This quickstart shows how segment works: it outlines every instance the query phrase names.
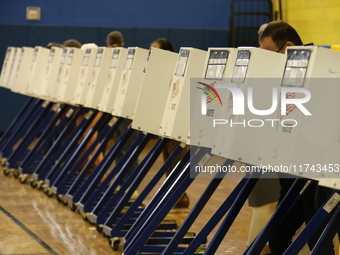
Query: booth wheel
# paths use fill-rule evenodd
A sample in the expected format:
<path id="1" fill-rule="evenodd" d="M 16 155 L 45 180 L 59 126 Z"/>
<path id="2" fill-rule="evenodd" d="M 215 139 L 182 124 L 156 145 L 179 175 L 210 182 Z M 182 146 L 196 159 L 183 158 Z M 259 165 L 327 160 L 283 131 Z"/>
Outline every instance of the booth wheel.
<path id="1" fill-rule="evenodd" d="M 30 184 L 32 188 L 36 188 L 37 186 L 37 181 L 33 179 L 31 179 Z"/>
<path id="2" fill-rule="evenodd" d="M 68 205 L 71 210 L 71 211 L 76 212 L 77 208 L 77 203 L 69 202 L 68 201 Z"/>
<path id="3" fill-rule="evenodd" d="M 3 170 L 3 174 L 7 176 L 10 174 L 10 170 L 9 169 L 4 167 Z"/>
<path id="4" fill-rule="evenodd" d="M 120 242 L 120 238 L 118 237 L 114 237 L 109 239 L 109 243 L 113 250 L 116 251 L 118 250 Z"/>
<path id="5" fill-rule="evenodd" d="M 54 195 L 54 194 L 47 185 L 43 185 L 43 192 L 49 197 L 53 197 Z"/>
<path id="6" fill-rule="evenodd" d="M 26 183 L 28 175 L 26 174 L 20 174 L 19 177 L 19 182 L 23 184 Z"/>
<path id="7" fill-rule="evenodd" d="M 21 175 L 20 174 L 17 170 L 13 170 L 12 173 L 12 175 L 16 178 L 17 178 Z"/>

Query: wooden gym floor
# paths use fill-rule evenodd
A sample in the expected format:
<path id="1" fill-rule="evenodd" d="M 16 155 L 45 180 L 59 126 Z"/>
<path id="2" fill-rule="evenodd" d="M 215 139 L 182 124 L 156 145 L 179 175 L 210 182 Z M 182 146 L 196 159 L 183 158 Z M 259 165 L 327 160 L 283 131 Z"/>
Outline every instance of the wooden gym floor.
<path id="1" fill-rule="evenodd" d="M 27 255 L 43 255 L 48 254 L 71 255 L 87 255 L 122 254 L 123 249 L 122 242 L 117 252 L 113 251 L 105 237 L 97 231 L 95 227 L 84 221 L 80 215 L 60 203 L 54 198 L 50 198 L 41 191 L 33 188 L 27 183 L 22 185 L 18 180 L 11 175 L 5 176 L 0 172 L 0 213 L 1 217 L 0 232 L 0 255 L 16 255 L 20 254 Z M 223 241 L 216 254 L 230 254 L 235 255 L 242 254 L 246 246 L 246 241 L 251 215 L 251 210 L 246 203 Z M 219 186 L 217 190 L 209 202 L 193 225 L 190 231 L 198 233 L 222 202 L 228 195 L 240 179 L 229 178 L 225 178 Z M 190 208 L 194 205 L 204 189 L 211 180 L 208 178 L 197 178 L 189 188 L 187 192 L 190 198 Z M 148 180 L 164 161 L 160 157 L 148 175 L 139 188 L 141 190 Z M 185 219 L 186 213 L 177 213 L 175 214 L 169 214 L 166 219 L 174 219 L 179 224 Z M 151 199 L 152 195 L 151 193 L 144 203 Z M 212 239 L 212 233 L 208 238 L 208 242 Z M 158 185 L 153 192 L 157 191 Z"/>

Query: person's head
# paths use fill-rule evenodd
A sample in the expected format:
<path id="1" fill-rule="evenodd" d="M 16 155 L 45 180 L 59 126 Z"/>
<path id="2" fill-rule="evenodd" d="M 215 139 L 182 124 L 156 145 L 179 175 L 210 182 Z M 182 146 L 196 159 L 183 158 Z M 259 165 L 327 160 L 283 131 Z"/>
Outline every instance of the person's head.
<path id="1" fill-rule="evenodd" d="M 174 44 L 173 46 L 172 42 L 165 38 L 160 38 L 158 39 L 157 39 L 150 44 L 150 47 L 161 48 L 159 49 L 167 50 L 173 52 L 175 51 Z"/>
<path id="2" fill-rule="evenodd" d="M 122 34 L 118 31 L 112 31 L 114 32 L 110 32 L 107 36 L 106 43 L 107 43 L 107 47 L 123 47 L 124 45 L 124 40 Z"/>
<path id="3" fill-rule="evenodd" d="M 281 53 L 284 53 L 287 46 L 303 45 L 302 41 L 296 30 L 291 26 L 287 23 L 283 21 L 271 21 L 259 36 L 259 43 L 261 48 Z"/>
<path id="4" fill-rule="evenodd" d="M 269 23 L 265 23 L 261 25 L 258 30 L 258 36 L 262 35 L 261 34 L 267 26 L 268 24 Z"/>
<path id="5" fill-rule="evenodd" d="M 63 48 L 63 45 L 59 43 L 53 42 L 49 42 L 45 47 L 49 49 L 53 48 L 51 47 L 56 47 Z"/>
<path id="6" fill-rule="evenodd" d="M 74 39 L 69 39 L 71 40 L 68 40 L 63 43 L 64 47 L 68 47 L 81 48 L 82 44 L 81 46 L 81 43 Z"/>

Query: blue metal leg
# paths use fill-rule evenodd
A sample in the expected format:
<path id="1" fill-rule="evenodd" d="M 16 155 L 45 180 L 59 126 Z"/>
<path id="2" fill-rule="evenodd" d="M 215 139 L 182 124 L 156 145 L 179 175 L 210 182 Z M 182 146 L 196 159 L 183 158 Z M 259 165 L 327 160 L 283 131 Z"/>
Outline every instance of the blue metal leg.
<path id="1" fill-rule="evenodd" d="M 171 186 L 175 181 L 185 167 L 188 163 L 190 159 L 190 152 L 186 152 L 182 159 L 181 159 L 175 167 L 157 192 L 143 211 L 142 213 L 129 231 L 125 236 L 124 239 L 125 237 L 126 242 L 128 242 L 133 238 L 143 225 L 149 216 L 156 208 Z M 164 171 L 167 170 L 166 168 Z"/>
<path id="2" fill-rule="evenodd" d="M 292 243 L 285 252 L 284 255 L 294 254 L 298 254 L 303 247 L 317 230 L 326 219 L 334 208 L 334 207 L 338 205 L 339 201 L 338 196 L 339 198 L 340 191 L 334 191 L 329 200 L 325 202 L 323 206 L 319 209 L 312 219 L 310 220 L 306 226 L 298 236 Z"/>
<path id="3" fill-rule="evenodd" d="M 305 190 L 310 182 L 306 179 L 299 179 L 301 178 L 295 180 L 293 184 L 283 199 L 279 204 L 272 216 L 268 222 L 253 242 L 246 250 L 243 255 L 252 255 L 259 254 L 270 238 L 272 236 L 278 225 L 286 214 L 290 209 L 296 202 L 302 194 L 301 190 Z"/>
<path id="4" fill-rule="evenodd" d="M 119 237 L 126 234 L 126 230 L 122 234 L 122 230 L 124 226 L 128 221 L 131 217 L 132 215 L 142 203 L 143 201 L 150 192 L 173 163 L 179 155 L 183 150 L 183 146 L 179 145 L 165 162 L 163 166 L 161 168 L 147 185 L 142 191 L 135 201 L 131 204 L 127 211 L 122 216 L 112 229 L 112 231 L 109 225 L 104 226 L 104 233 L 112 237 Z"/>
<path id="5" fill-rule="evenodd" d="M 87 145 L 90 141 L 95 132 L 100 130 L 102 126 L 107 124 L 111 118 L 108 114 L 103 114 L 100 118 L 95 124 L 88 132 L 84 138 L 69 158 L 61 168 L 56 174 L 57 175 L 53 182 L 51 186 L 55 194 L 65 194 L 66 190 L 64 189 L 74 175 L 80 168 L 82 164 L 86 161 L 88 157 L 92 152 L 98 144 L 98 143 L 107 133 L 103 134 L 102 132 L 93 144 L 84 152 Z M 82 152 L 85 155 L 81 156 Z M 81 159 L 78 158 L 81 157 Z"/>
<path id="6" fill-rule="evenodd" d="M 50 120 L 53 116 L 56 113 L 52 110 L 51 109 L 54 103 L 48 103 L 48 105 L 42 109 L 41 114 L 32 122 L 30 127 L 27 129 L 26 133 L 22 138 L 22 140 L 15 150 L 14 149 L 7 159 L 9 168 L 17 168 L 21 161 L 23 157 L 24 152 L 28 149 L 29 145 L 33 142 L 35 138 L 37 138 L 38 134 L 43 131 L 43 130 L 48 124 Z"/>
<path id="7" fill-rule="evenodd" d="M 8 138 L 5 143 L 3 145 L 1 149 L 2 157 L 3 157 L 7 158 L 10 154 L 12 151 L 13 146 L 18 142 L 20 138 L 24 135 L 26 131 L 30 126 L 33 121 L 40 115 L 43 110 L 43 101 L 39 99 L 33 107 L 32 111 L 25 115 L 20 124 L 17 125 L 13 131 L 11 136 L 9 140 Z"/>
<path id="8" fill-rule="evenodd" d="M 91 217 L 91 221 L 100 224 L 104 224 L 107 218 L 107 214 L 111 212 L 112 208 L 112 204 L 115 204 L 115 196 L 111 197 L 115 190 L 117 189 L 118 185 L 121 185 L 125 175 L 130 168 L 138 157 L 149 141 L 152 135 L 148 133 L 145 137 L 143 134 L 139 134 L 144 136 L 142 140 L 138 143 L 135 142 L 129 149 L 126 153 L 129 157 L 128 159 L 118 173 L 114 180 L 107 188 L 105 192 L 101 197 L 99 201 L 91 212 L 91 216 L 95 217 Z M 122 185 L 119 190 L 120 193 L 125 191 Z M 113 201 L 112 203 L 109 201 Z M 103 184 L 106 180 L 102 184 Z"/>
<path id="9" fill-rule="evenodd" d="M 167 246 L 162 254 L 172 254 L 178 246 L 187 232 L 189 231 L 189 229 L 197 218 L 204 207 L 211 197 L 222 180 L 226 173 L 222 172 L 220 172 L 216 174 L 216 175 L 211 181 L 210 183 L 188 215 L 184 221 L 174 237 L 173 237 L 168 246 Z M 223 165 L 227 166 L 231 166 L 234 162 L 235 161 L 227 159 L 224 163 Z"/>
<path id="10" fill-rule="evenodd" d="M 205 253 L 206 254 L 215 254 L 215 253 L 227 232 L 237 216 L 247 198 L 260 177 L 261 173 L 259 172 L 257 173 L 253 173 L 249 176 L 245 184 L 240 193 L 235 200 L 228 213 L 220 226 L 218 230 L 209 244 Z"/>
<path id="11" fill-rule="evenodd" d="M 67 105 L 63 105 L 65 106 L 61 106 L 59 113 L 55 114 L 50 124 L 41 135 L 38 140 L 34 146 L 25 157 L 18 167 L 19 173 L 24 174 L 30 174 L 35 170 L 31 170 L 33 165 L 36 161 L 40 160 L 41 155 L 43 155 L 43 150 L 46 150 L 50 144 L 50 143 L 64 125 L 68 119 L 65 115 L 62 119 L 62 116 L 68 107 Z"/>
<path id="12" fill-rule="evenodd" d="M 86 179 L 86 175 L 88 175 L 91 168 L 95 162 L 99 155 L 104 149 L 108 142 L 113 136 L 113 134 L 117 128 L 120 123 L 121 119 L 115 119 L 115 117 L 114 116 L 115 122 L 113 125 L 110 123 L 106 126 L 104 130 L 100 132 L 100 137 L 98 137 L 99 144 L 100 144 L 98 148 L 94 153 L 91 158 L 80 172 L 74 181 L 69 188 L 66 193 L 66 200 L 70 201 L 71 202 L 75 202 L 74 200 L 74 196 L 73 196 L 81 186 L 85 179 Z M 93 170 L 97 172 L 97 169 Z"/>
<path id="13" fill-rule="evenodd" d="M 81 137 L 94 119 L 98 112 L 99 111 L 95 111 L 91 113 L 89 118 L 84 118 L 82 121 L 73 133 L 75 133 L 74 135 L 70 136 L 68 140 L 71 140 L 66 142 L 65 141 L 66 147 L 66 149 L 59 149 L 60 152 L 62 150 L 61 156 L 59 157 L 57 161 L 47 175 L 45 179 L 45 184 L 50 187 L 53 183 L 58 174 L 61 165 L 71 156 L 74 149 L 78 146 L 78 142 Z"/>
<path id="14" fill-rule="evenodd" d="M 14 130 L 16 126 L 20 126 L 23 118 L 24 118 L 25 115 L 29 114 L 30 110 L 32 110 L 30 106 L 31 106 L 36 99 L 32 97 L 29 97 L 27 101 L 26 101 L 24 105 L 19 112 L 15 117 L 10 124 L 6 129 L 6 130 L 3 134 L 0 139 L 0 152 L 2 149 L 3 144 L 8 140 L 6 139 L 10 139 L 11 135 L 13 134 L 13 130 Z"/>
<path id="15" fill-rule="evenodd" d="M 81 114 L 83 108 L 77 108 L 74 113 L 72 109 L 68 110 L 67 114 L 64 116 L 69 120 L 66 125 L 53 143 L 51 147 L 40 162 L 33 173 L 33 180 L 40 181 L 44 180 L 51 168 L 54 163 L 66 148 L 68 144 L 71 140 L 73 134 L 78 130 L 73 128 L 75 125 L 76 121 Z"/>
<path id="16" fill-rule="evenodd" d="M 337 206 L 337 207 L 332 217 L 323 232 L 318 241 L 314 247 L 311 253 L 311 255 L 318 255 L 323 253 L 323 251 L 327 250 L 333 240 L 333 238 L 338 232 L 340 228 L 340 206 Z"/>
<path id="17" fill-rule="evenodd" d="M 84 183 L 77 191 L 74 195 L 72 201 L 78 204 L 78 209 L 82 212 L 90 212 L 92 207 L 91 206 L 92 204 L 87 207 L 85 207 L 88 201 L 92 196 L 94 192 L 98 187 L 104 175 L 110 167 L 113 162 L 117 157 L 117 156 L 126 143 L 132 133 L 135 132 L 132 128 L 127 128 L 114 144 L 111 148 L 109 152 L 104 156 L 104 158 L 97 167 L 96 171 L 92 172 Z M 107 178 L 112 178 L 118 172 L 112 171 L 108 174 Z"/>
<path id="18" fill-rule="evenodd" d="M 243 178 L 240 182 L 234 189 L 231 193 L 218 209 L 211 218 L 197 235 L 184 252 L 183 254 L 190 255 L 190 254 L 194 254 L 195 252 L 204 241 L 211 232 L 225 215 L 231 207 L 240 192 L 241 192 L 247 181 L 247 179 Z"/>
<path id="19" fill-rule="evenodd" d="M 155 230 L 159 224 L 169 212 L 181 196 L 190 185 L 194 179 L 190 177 L 190 163 L 188 163 L 180 174 L 176 180 L 171 186 L 168 191 L 155 209 L 148 217 L 144 224 L 134 236 L 131 240 L 126 240 L 127 247 L 124 251 L 125 254 L 135 254 L 144 248 L 142 247 Z M 201 158 L 207 153 L 209 153 L 209 151 L 205 149 L 201 148 L 195 154 L 191 161 L 192 165 L 196 165 Z"/>
<path id="20" fill-rule="evenodd" d="M 145 135 L 143 133 L 139 133 L 139 135 L 137 139 L 131 146 L 125 154 L 119 161 L 115 167 L 111 172 L 105 179 L 98 187 L 88 199 L 83 208 L 85 212 L 91 212 L 93 216 L 97 215 L 102 207 L 101 208 L 101 203 L 105 203 L 106 199 L 107 199 L 111 196 L 118 185 L 122 180 L 126 172 L 132 165 L 138 156 L 138 154 L 133 152 L 141 144 L 143 140 Z M 113 179 L 112 185 L 109 185 Z M 94 222 L 96 222 L 94 218 Z"/>
<path id="21" fill-rule="evenodd" d="M 106 220 L 104 225 L 111 226 L 118 217 L 132 195 L 146 175 L 164 148 L 168 141 L 168 139 L 159 139 L 157 143 L 153 147 L 148 154 L 138 166 L 134 172 L 130 176 L 123 184 L 121 188 L 117 192 L 112 200 L 105 207 L 112 207 L 108 210 L 113 210 L 107 220 Z M 97 216 L 100 217 L 100 214 L 105 213 L 105 209 Z"/>

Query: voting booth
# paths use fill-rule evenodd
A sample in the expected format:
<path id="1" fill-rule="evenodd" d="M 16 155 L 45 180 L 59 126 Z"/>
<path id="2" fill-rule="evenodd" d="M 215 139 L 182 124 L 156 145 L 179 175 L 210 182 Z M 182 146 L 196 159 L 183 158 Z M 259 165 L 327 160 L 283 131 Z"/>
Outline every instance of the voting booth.
<path id="1" fill-rule="evenodd" d="M 40 94 L 41 84 L 44 77 L 44 73 L 42 71 L 46 66 L 46 65 L 49 55 L 50 50 L 40 46 L 36 46 L 34 49 L 29 72 L 29 75 L 27 79 L 26 95 L 30 95 L 31 96 L 36 97 Z"/>
<path id="2" fill-rule="evenodd" d="M 165 105 L 174 71 L 177 62 L 178 54 L 168 51 L 152 47 L 150 50 L 148 60 L 145 66 L 144 72 L 144 76 L 140 92 L 133 117 L 132 128 L 159 135 L 159 128 L 165 107 Z M 153 121 L 149 121 L 151 117 Z"/>
<path id="3" fill-rule="evenodd" d="M 113 107 L 112 114 L 116 116 L 132 119 L 142 82 L 144 74 L 143 72 L 147 59 L 149 51 L 145 49 L 137 47 L 129 47 L 120 79 Z"/>
<path id="4" fill-rule="evenodd" d="M 113 48 L 99 47 L 97 50 L 96 58 L 95 58 L 93 70 L 91 79 L 89 87 L 87 93 L 85 101 L 85 106 L 91 108 L 98 109 L 101 102 L 101 98 L 103 93 L 103 89 L 107 81 L 108 77 L 108 73 L 113 52 Z"/>
<path id="5" fill-rule="evenodd" d="M 182 47 L 180 50 L 174 74 L 171 83 L 169 92 L 167 98 L 159 132 L 161 135 L 190 144 L 190 135 L 189 137 L 190 129 L 190 78 L 201 77 L 207 52 L 202 50 L 186 47 Z"/>
<path id="6" fill-rule="evenodd" d="M 65 62 L 64 67 L 62 71 L 60 80 L 58 85 L 59 87 L 57 95 L 57 100 L 61 102 L 65 102 L 69 104 L 72 104 L 78 77 L 81 64 L 85 52 L 81 49 L 75 48 L 67 48 L 68 53 Z"/>
<path id="7" fill-rule="evenodd" d="M 9 73 L 7 79 L 7 81 L 5 81 L 5 87 L 9 89 L 11 89 L 12 85 L 13 85 L 13 81 L 15 77 L 17 68 L 21 55 L 21 48 L 15 48 L 15 52 L 11 62 L 10 64 L 10 68 Z"/>
<path id="8" fill-rule="evenodd" d="M 223 107 L 227 107 L 226 100 L 222 101 L 222 98 L 229 98 L 229 90 L 216 88 L 216 84 L 230 84 L 236 58 L 237 49 L 229 48 L 209 48 L 205 59 L 203 71 L 201 75 L 202 78 L 195 78 L 191 80 L 190 93 L 190 129 L 191 145 L 200 146 L 210 148 L 212 147 L 213 135 L 214 132 L 213 123 L 214 118 L 221 118 L 216 115 L 218 112 L 218 108 Z"/>
<path id="9" fill-rule="evenodd" d="M 42 80 L 41 87 L 41 88 L 38 92 L 39 97 L 48 100 L 52 101 L 52 93 L 53 93 L 57 78 L 58 70 L 62 56 L 64 50 L 58 47 L 52 47 L 50 50 L 49 56 L 46 65 L 44 69 L 44 76 Z"/>
<path id="10" fill-rule="evenodd" d="M 81 64 L 78 78 L 77 80 L 73 102 L 78 105 L 84 105 L 87 94 L 88 91 L 90 86 L 90 82 L 92 78 L 93 70 L 94 66 L 94 62 L 96 58 L 97 52 L 97 48 L 87 48 L 85 51 Z"/>
<path id="11" fill-rule="evenodd" d="M 113 53 L 110 65 L 109 73 L 108 74 L 108 78 L 104 87 L 101 102 L 99 108 L 100 111 L 111 113 L 112 111 L 117 92 L 121 75 L 126 57 L 127 53 L 127 49 L 122 47 L 115 47 Z"/>
<path id="12" fill-rule="evenodd" d="M 274 104 L 280 87 L 285 63 L 286 55 L 258 48 L 251 48 L 241 47 L 237 49 L 237 56 L 234 65 L 230 84 L 223 84 L 215 87 L 231 91 L 228 98 L 220 98 L 225 107 L 219 107 L 216 114 L 217 118 L 214 121 L 214 133 L 212 153 L 230 159 L 254 165 L 258 165 L 263 156 L 259 148 L 260 144 L 266 140 L 269 132 L 273 129 L 271 119 L 277 118 L 278 107 Z"/>
<path id="13" fill-rule="evenodd" d="M 14 71 L 13 80 L 11 81 L 10 88 L 13 92 L 20 93 L 21 90 L 23 94 L 23 92 L 26 86 L 27 78 L 29 75 L 29 68 L 32 58 L 34 49 L 30 47 L 22 47 L 20 51 L 20 55 L 18 61 L 14 67 Z"/>
<path id="14" fill-rule="evenodd" d="M 6 87 L 8 78 L 10 75 L 12 64 L 15 58 L 16 52 L 17 54 L 18 48 L 16 47 L 8 47 L 6 51 L 5 57 L 4 60 L 2 67 L 0 79 L 0 86 L 5 87 Z"/>
<path id="15" fill-rule="evenodd" d="M 339 179 L 324 179 L 327 178 L 339 178 L 340 174 L 339 165 L 340 161 L 339 157 L 340 149 L 339 141 L 340 137 L 340 122 L 339 115 L 340 107 L 338 97 L 340 90 L 340 52 L 322 47 L 314 46 L 293 46 L 286 49 L 287 59 L 281 84 L 281 88 L 287 92 L 282 107 L 286 114 L 279 112 L 276 118 L 280 120 L 276 124 L 274 131 L 269 138 L 263 144 L 262 151 L 263 157 L 262 161 L 265 166 L 269 164 L 278 168 L 282 166 L 283 170 L 292 175 L 297 176 L 315 179 L 320 179 L 320 184 L 328 186 L 332 188 L 338 188 L 340 184 Z"/>

